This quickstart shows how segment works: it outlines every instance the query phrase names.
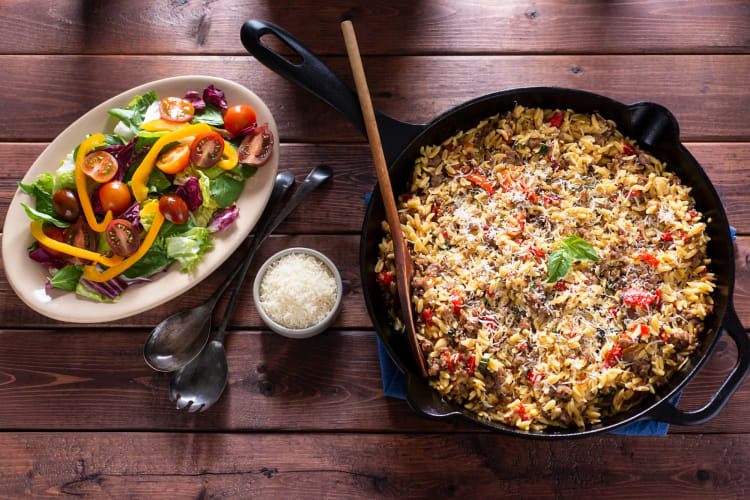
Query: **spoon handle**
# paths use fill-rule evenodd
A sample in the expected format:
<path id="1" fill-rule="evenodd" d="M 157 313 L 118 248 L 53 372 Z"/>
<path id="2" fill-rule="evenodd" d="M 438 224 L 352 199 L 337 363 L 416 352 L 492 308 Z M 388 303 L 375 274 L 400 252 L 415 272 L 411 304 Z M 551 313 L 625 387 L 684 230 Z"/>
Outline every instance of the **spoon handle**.
<path id="1" fill-rule="evenodd" d="M 224 315 L 214 340 L 223 344 L 225 333 L 229 320 L 253 257 L 257 250 L 267 238 L 309 194 L 333 175 L 332 169 L 325 164 L 314 168 L 308 175 L 303 183 L 297 190 L 287 204 L 274 218 L 270 217 L 264 226 L 256 232 L 256 235 L 239 271 L 239 278 L 236 284 L 229 302 L 224 312 Z"/>

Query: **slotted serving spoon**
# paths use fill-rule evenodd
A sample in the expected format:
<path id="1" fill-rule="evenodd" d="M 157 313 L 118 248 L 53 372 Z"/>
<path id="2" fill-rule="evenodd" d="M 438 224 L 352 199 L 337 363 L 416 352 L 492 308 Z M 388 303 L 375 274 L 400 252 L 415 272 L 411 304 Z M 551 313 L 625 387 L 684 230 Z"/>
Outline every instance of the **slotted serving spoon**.
<path id="1" fill-rule="evenodd" d="M 417 338 L 411 302 L 411 281 L 414 271 L 414 266 L 403 236 L 383 150 L 367 83 L 352 22 L 347 20 L 341 24 L 346 46 L 366 129 L 368 140 L 376 169 L 378 184 L 385 208 L 386 217 L 392 237 L 395 257 L 397 290 L 407 337 L 421 375 L 427 378 L 427 366 Z"/>

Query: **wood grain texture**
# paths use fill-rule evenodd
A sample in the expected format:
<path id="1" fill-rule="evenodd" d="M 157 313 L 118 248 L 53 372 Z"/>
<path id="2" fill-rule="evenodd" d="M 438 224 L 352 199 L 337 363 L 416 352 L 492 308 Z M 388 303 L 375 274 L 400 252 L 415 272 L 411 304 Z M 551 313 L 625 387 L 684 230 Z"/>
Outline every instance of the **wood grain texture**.
<path id="1" fill-rule="evenodd" d="M 166 395 L 170 377 L 150 371 L 143 361 L 141 352 L 148 330 L 107 329 L 0 331 L 0 429 L 105 430 L 282 431 L 412 432 L 483 431 L 462 421 L 441 422 L 422 419 L 411 412 L 406 402 L 383 396 L 375 335 L 373 331 L 332 331 L 305 341 L 291 341 L 267 331 L 232 331 L 227 340 L 229 379 L 227 390 L 220 401 L 206 412 L 198 415 L 176 410 Z M 736 362 L 736 350 L 732 342 L 724 337 L 702 371 L 683 393 L 680 408 L 692 409 L 705 405 Z M 708 423 L 693 427 L 671 426 L 671 433 L 750 433 L 750 423 L 746 417 L 746 409 L 750 402 L 750 383 L 745 382 L 718 416 Z"/>
<path id="2" fill-rule="evenodd" d="M 636 484 L 639 498 L 664 498 L 665 491 L 679 492 L 679 498 L 746 498 L 748 486 L 746 465 L 750 459 L 750 435 L 679 436 L 668 440 L 612 436 L 569 442 L 532 442 L 498 436 L 469 434 L 381 435 L 282 434 L 266 435 L 132 433 L 107 435 L 86 433 L 29 433 L 0 434 L 2 472 L 0 488 L 10 496 L 44 498 L 61 496 L 122 498 L 126 497 L 183 499 L 232 497 L 365 498 L 520 497 L 529 498 L 604 497 L 612 499 L 631 499 Z"/>
<path id="3" fill-rule="evenodd" d="M 263 324 L 253 305 L 251 281 L 261 264 L 274 253 L 283 249 L 298 246 L 314 248 L 329 256 L 340 270 L 344 286 L 344 300 L 341 313 L 333 328 L 368 329 L 372 327 L 364 302 L 359 273 L 359 235 L 280 235 L 271 237 L 261 248 L 250 269 L 247 281 L 239 296 L 230 326 L 234 328 L 261 328 Z M 7 328 L 35 328 L 51 326 L 58 328 L 75 328 L 76 324 L 62 323 L 44 317 L 28 308 L 15 294 L 9 285 L 3 268 L 0 277 L 0 325 Z M 182 296 L 151 310 L 121 321 L 101 324 L 96 328 L 119 327 L 152 327 L 169 315 L 204 302 L 213 290 L 213 286 L 198 286 Z M 740 318 L 746 326 L 750 327 L 750 237 L 740 237 L 735 247 L 736 255 L 735 262 L 736 272 L 734 303 Z M 236 255 L 207 279 L 205 283 L 217 283 L 224 278 L 240 256 Z M 216 318 L 223 310 L 223 302 L 217 309 Z"/>
<path id="4" fill-rule="evenodd" d="M 738 141 L 750 139 L 747 112 L 750 107 L 750 55 L 728 55 L 580 56 L 389 57 L 366 57 L 364 63 L 375 107 L 399 119 L 415 123 L 425 122 L 454 106 L 481 95 L 508 88 L 543 85 L 576 88 L 600 93 L 624 102 L 652 101 L 665 105 L 677 116 L 684 141 Z M 276 117 L 282 140 L 304 142 L 341 142 L 362 141 L 362 136 L 331 108 L 261 65 L 252 57 L 140 56 L 0 56 L 0 91 L 4 98 L 4 112 L 0 117 L 0 140 L 42 141 L 51 140 L 73 121 L 100 102 L 139 84 L 170 76 L 197 74 L 215 75 L 237 81 L 254 91 L 264 100 Z M 350 71 L 345 56 L 324 58 L 336 73 L 349 80 Z M 90 77 L 91 73 L 107 75 L 106 82 Z"/>
<path id="5" fill-rule="evenodd" d="M 342 18 L 351 18 L 362 38 L 362 54 L 483 53 L 549 53 L 746 52 L 750 51 L 750 7 L 743 0 L 708 2 L 699 0 L 642 2 L 524 0 L 518 1 L 476 0 L 471 2 L 398 0 L 383 2 L 337 0 L 318 3 L 296 2 L 292 9 L 281 2 L 256 0 L 203 2 L 196 0 L 161 2 L 134 0 L 128 2 L 104 1 L 82 4 L 73 0 L 46 2 L 23 0 L 4 0 L 0 30 L 4 35 L 2 53 L 204 53 L 243 54 L 239 33 L 241 23 L 250 18 L 266 19 L 282 26 L 315 51 L 324 54 L 344 54 L 338 23 Z"/>
<path id="6" fill-rule="evenodd" d="M 329 164 L 334 170 L 334 175 L 329 184 L 315 192 L 306 203 L 305 208 L 296 211 L 278 228 L 277 233 L 312 233 L 316 234 L 335 233 L 358 233 L 361 229 L 365 208 L 365 196 L 374 188 L 375 180 L 374 168 L 368 147 L 364 144 L 348 145 L 326 144 L 285 144 L 281 145 L 281 168 L 295 174 L 300 183 L 315 164 Z M 750 234 L 750 163 L 744 159 L 750 158 L 750 143 L 688 143 L 687 147 L 704 168 L 718 191 L 729 217 L 730 223 L 742 234 Z M 0 143 L 0 203 L 0 224 L 4 223 L 8 205 L 17 188 L 17 184 L 47 144 L 37 143 Z"/>

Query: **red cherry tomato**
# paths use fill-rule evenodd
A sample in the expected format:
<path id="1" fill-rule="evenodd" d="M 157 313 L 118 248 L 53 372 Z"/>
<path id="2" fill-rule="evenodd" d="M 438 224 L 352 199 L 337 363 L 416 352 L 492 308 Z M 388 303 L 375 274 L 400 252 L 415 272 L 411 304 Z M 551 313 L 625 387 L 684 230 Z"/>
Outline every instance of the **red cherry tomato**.
<path id="1" fill-rule="evenodd" d="M 159 204 L 159 209 L 166 220 L 174 224 L 180 225 L 186 223 L 188 219 L 188 209 L 184 200 L 178 196 L 169 194 L 161 197 Z"/>
<path id="2" fill-rule="evenodd" d="M 255 166 L 260 166 L 266 163 L 272 154 L 274 139 L 273 134 L 266 123 L 259 127 L 251 134 L 246 135 L 241 144 L 238 151 L 238 158 L 240 163 Z"/>
<path id="3" fill-rule="evenodd" d="M 156 166 L 165 173 L 170 174 L 175 174 L 180 172 L 190 163 L 191 148 L 186 144 L 179 144 L 160 154 L 156 162 Z"/>
<path id="4" fill-rule="evenodd" d="M 193 164 L 200 168 L 207 168 L 212 166 L 220 161 L 224 150 L 224 139 L 216 132 L 211 131 L 199 134 L 195 137 L 191 145 L 190 160 Z"/>
<path id="5" fill-rule="evenodd" d="M 101 186 L 99 190 L 99 195 L 102 207 L 106 211 L 111 210 L 114 215 L 118 215 L 127 209 L 132 204 L 132 196 L 129 188 L 123 182 L 117 181 L 111 181 Z"/>
<path id="6" fill-rule="evenodd" d="M 124 257 L 130 256 L 135 253 L 138 249 L 140 245 L 140 233 L 136 231 L 131 222 L 123 219 L 115 219 L 110 222 L 105 231 L 107 243 L 115 254 Z"/>
<path id="7" fill-rule="evenodd" d="M 75 192 L 69 189 L 63 189 L 56 192 L 53 197 L 53 208 L 56 214 L 65 221 L 71 222 L 76 221 L 80 214 L 80 206 L 78 198 Z"/>
<path id="8" fill-rule="evenodd" d="M 64 240 L 67 244 L 90 251 L 96 251 L 96 235 L 87 223 L 83 216 L 79 216 L 77 222 L 64 230 Z M 72 263 L 78 265 L 88 264 L 87 260 L 76 257 L 68 256 L 68 260 Z"/>
<path id="9" fill-rule="evenodd" d="M 241 104 L 230 107 L 224 114 L 224 125 L 227 131 L 228 131 L 234 136 L 238 135 L 242 130 L 256 123 L 256 114 L 253 108 L 247 105 Z"/>
<path id="10" fill-rule="evenodd" d="M 49 225 L 42 228 L 45 235 L 57 241 L 61 242 L 65 242 L 64 231 L 61 229 L 53 225 Z M 48 254 L 54 258 L 62 260 L 66 260 L 67 255 L 63 253 L 43 245 L 41 245 Z"/>
<path id="11" fill-rule="evenodd" d="M 190 101 L 177 97 L 167 97 L 161 101 L 159 106 L 160 116 L 165 120 L 175 122 L 187 122 L 194 116 L 194 106 Z"/>
<path id="12" fill-rule="evenodd" d="M 101 183 L 111 180 L 116 174 L 118 170 L 118 164 L 116 159 L 110 154 L 102 150 L 98 150 L 90 153 L 84 158 L 82 168 L 83 172 L 95 181 Z"/>

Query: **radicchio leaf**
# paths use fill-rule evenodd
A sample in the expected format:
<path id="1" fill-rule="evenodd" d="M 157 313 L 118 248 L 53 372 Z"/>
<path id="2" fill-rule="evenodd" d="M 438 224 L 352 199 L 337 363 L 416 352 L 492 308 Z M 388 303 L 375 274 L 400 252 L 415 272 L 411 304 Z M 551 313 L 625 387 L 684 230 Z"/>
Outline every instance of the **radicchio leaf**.
<path id="1" fill-rule="evenodd" d="M 189 101 L 192 103 L 195 110 L 200 110 L 205 109 L 206 105 L 205 101 L 203 99 L 200 94 L 196 91 L 191 90 L 185 94 L 184 99 Z"/>
<path id="2" fill-rule="evenodd" d="M 62 269 L 67 264 L 49 254 L 43 247 L 38 247 L 29 253 L 29 257 L 33 260 L 49 268 Z"/>
<path id="3" fill-rule="evenodd" d="M 183 185 L 178 187 L 175 194 L 184 200 L 187 205 L 189 210 L 193 211 L 202 205 L 203 199 L 198 178 L 194 177 L 190 177 Z"/>
<path id="4" fill-rule="evenodd" d="M 140 222 L 140 202 L 136 202 L 119 215 L 119 218 L 127 220 L 132 223 L 135 230 L 139 232 L 143 230 L 143 228 Z"/>
<path id="5" fill-rule="evenodd" d="M 214 213 L 207 226 L 208 229 L 215 231 L 219 231 L 224 229 L 234 222 L 234 220 L 239 216 L 239 208 L 235 205 L 234 205 L 222 210 L 218 210 Z"/>
<path id="6" fill-rule="evenodd" d="M 209 85 L 203 92 L 203 97 L 204 101 L 213 105 L 219 108 L 223 111 L 227 111 L 227 101 L 224 94 L 222 90 L 215 88 L 213 85 Z"/>

